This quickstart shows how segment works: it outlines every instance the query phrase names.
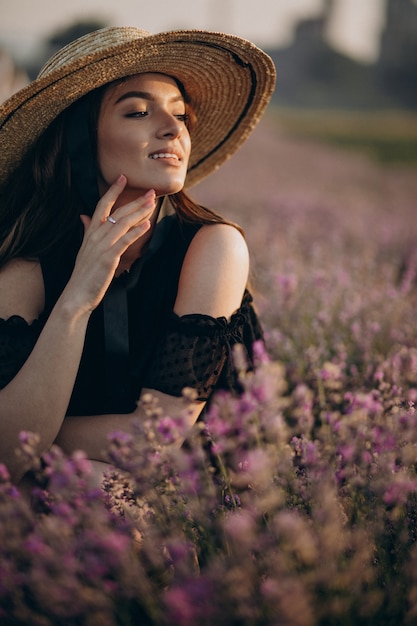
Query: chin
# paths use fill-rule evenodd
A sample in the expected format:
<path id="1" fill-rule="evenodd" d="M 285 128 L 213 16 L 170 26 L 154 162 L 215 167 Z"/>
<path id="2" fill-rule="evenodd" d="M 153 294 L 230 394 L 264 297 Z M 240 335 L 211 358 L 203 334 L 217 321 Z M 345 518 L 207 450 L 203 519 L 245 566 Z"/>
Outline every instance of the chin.
<path id="1" fill-rule="evenodd" d="M 184 182 L 186 181 L 180 181 L 182 182 L 177 184 L 161 185 L 156 185 L 153 187 L 155 190 L 156 194 L 158 197 L 162 196 L 171 195 L 175 194 L 181 191 L 184 187 Z"/>

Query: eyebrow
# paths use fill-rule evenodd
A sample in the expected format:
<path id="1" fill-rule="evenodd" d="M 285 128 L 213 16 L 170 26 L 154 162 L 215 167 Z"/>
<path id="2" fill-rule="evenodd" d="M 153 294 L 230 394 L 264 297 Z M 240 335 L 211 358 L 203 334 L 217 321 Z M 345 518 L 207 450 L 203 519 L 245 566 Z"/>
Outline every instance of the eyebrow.
<path id="1" fill-rule="evenodd" d="M 127 99 L 133 98 L 142 99 L 150 101 L 155 101 L 155 96 L 149 92 L 139 91 L 130 91 L 123 94 L 116 100 L 115 105 Z M 180 102 L 184 102 L 184 99 L 181 93 L 170 98 L 170 103 Z"/>

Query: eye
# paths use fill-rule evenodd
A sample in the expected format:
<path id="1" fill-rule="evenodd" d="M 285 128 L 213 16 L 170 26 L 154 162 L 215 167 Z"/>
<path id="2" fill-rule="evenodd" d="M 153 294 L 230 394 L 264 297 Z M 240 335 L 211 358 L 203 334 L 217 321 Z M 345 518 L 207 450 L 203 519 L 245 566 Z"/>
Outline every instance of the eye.
<path id="1" fill-rule="evenodd" d="M 147 111 L 136 111 L 126 114 L 126 117 L 129 118 L 140 118 L 145 117 L 149 114 L 148 113 Z"/>
<path id="2" fill-rule="evenodd" d="M 184 113 L 185 114 L 179 114 L 175 116 L 177 119 L 185 124 L 188 122 L 189 118 L 188 114 Z"/>

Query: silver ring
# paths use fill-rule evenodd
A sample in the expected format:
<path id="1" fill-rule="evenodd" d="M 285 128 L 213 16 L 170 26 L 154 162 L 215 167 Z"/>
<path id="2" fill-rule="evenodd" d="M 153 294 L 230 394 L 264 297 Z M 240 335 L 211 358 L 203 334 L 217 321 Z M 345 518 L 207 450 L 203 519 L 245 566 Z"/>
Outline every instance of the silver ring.
<path id="1" fill-rule="evenodd" d="M 111 216 L 106 217 L 106 221 L 110 222 L 112 224 L 116 224 L 116 220 L 110 215 Z"/>

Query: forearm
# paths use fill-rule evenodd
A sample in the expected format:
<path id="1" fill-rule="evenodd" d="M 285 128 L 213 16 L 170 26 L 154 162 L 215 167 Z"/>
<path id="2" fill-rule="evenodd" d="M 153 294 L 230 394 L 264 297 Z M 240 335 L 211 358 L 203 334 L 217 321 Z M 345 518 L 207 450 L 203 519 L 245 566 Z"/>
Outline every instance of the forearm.
<path id="1" fill-rule="evenodd" d="M 104 415 L 82 416 L 67 416 L 63 422 L 54 442 L 63 449 L 66 454 L 70 454 L 77 450 L 83 450 L 87 455 L 89 459 L 104 462 L 108 461 L 107 455 L 107 451 L 109 444 L 109 435 L 114 431 L 119 430 L 128 432 L 130 428 L 130 423 L 134 414 L 108 414 Z"/>
<path id="2" fill-rule="evenodd" d="M 70 279 L 54 308 L 31 354 L 16 376 L 0 393 L 0 461 L 6 464 L 14 477 L 20 478 L 23 470 L 15 454 L 19 432 L 26 429 L 37 432 L 41 439 L 39 450 L 40 455 L 53 443 L 62 424 L 72 392 L 82 353 L 89 317 L 102 300 L 114 276 L 123 254 L 151 229 L 150 218 L 155 210 L 155 194 L 147 194 L 115 207 L 128 181 L 122 174 L 101 198 L 91 218 L 85 215 L 80 216 L 85 232 Z M 13 265 L 3 268 L 3 292 L 7 297 L 7 308 L 16 311 L 22 298 L 27 300 L 24 319 L 36 319 L 32 312 L 40 310 L 39 303 L 35 306 L 32 301 L 35 297 L 39 300 L 39 286 L 42 282 L 42 300 L 44 296 L 43 278 L 33 273 L 28 280 L 28 273 Z M 115 221 L 110 227 L 106 219 L 112 209 Z M 33 288 L 27 296 L 23 278 Z"/>
<path id="3" fill-rule="evenodd" d="M 82 352 L 89 315 L 84 313 L 79 315 L 64 296 L 57 303 L 28 359 L 14 378 L 0 393 L 0 421 L 1 425 L 0 448 L 0 461 L 6 464 L 14 479 L 19 480 L 24 470 L 15 452 L 18 445 L 18 434 L 24 430 L 30 430 L 40 435 L 39 453 L 41 454 L 50 447 L 58 432 L 65 416 L 77 373 Z"/>
<path id="4" fill-rule="evenodd" d="M 90 459 L 104 462 L 108 460 L 107 453 L 109 442 L 109 435 L 116 430 L 129 432 L 132 419 L 145 419 L 147 415 L 143 403 L 139 402 L 134 412 L 129 414 L 116 414 L 85 416 L 72 416 L 66 417 L 56 438 L 55 442 L 68 454 L 80 449 L 84 451 Z M 180 427 L 178 445 L 182 444 L 206 403 L 202 402 L 185 403 L 184 399 L 172 396 L 153 390 L 144 390 L 141 395 L 141 399 L 147 394 L 151 394 L 161 408 L 162 414 L 178 420 Z"/>

